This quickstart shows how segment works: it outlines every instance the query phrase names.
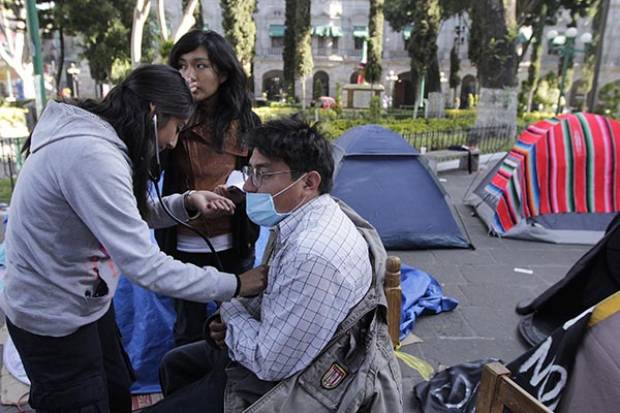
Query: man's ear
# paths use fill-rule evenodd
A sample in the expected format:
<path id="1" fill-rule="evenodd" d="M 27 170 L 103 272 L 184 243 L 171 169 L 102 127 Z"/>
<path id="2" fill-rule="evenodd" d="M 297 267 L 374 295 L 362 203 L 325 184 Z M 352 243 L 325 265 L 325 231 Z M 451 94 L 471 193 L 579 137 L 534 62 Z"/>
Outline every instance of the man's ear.
<path id="1" fill-rule="evenodd" d="M 313 170 L 313 171 L 308 172 L 304 180 L 304 189 L 306 189 L 312 191 L 318 191 L 321 183 L 321 176 L 318 172 Z"/>

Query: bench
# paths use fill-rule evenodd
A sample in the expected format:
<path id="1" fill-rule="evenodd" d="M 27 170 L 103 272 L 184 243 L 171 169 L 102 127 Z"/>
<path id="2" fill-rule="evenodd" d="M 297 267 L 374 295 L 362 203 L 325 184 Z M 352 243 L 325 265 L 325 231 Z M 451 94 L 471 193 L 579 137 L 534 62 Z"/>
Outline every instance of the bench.
<path id="1" fill-rule="evenodd" d="M 554 413 L 534 397 L 527 392 L 510 378 L 511 373 L 505 366 L 498 362 L 495 362 L 484 365 L 476 405 L 476 413 L 504 413 L 505 409 L 512 413 Z"/>
<path id="2" fill-rule="evenodd" d="M 423 156 L 427 159 L 430 169 L 436 174 L 438 171 L 438 164 L 442 162 L 459 159 L 459 165 L 458 169 L 467 170 L 470 174 L 478 170 L 480 153 L 478 149 L 468 150 L 454 150 L 446 149 L 444 150 L 438 150 L 424 153 Z"/>
<path id="3" fill-rule="evenodd" d="M 400 283 L 401 269 L 401 262 L 399 257 L 393 256 L 387 256 L 386 269 L 384 281 L 384 290 L 388 306 L 387 322 L 388 326 L 388 330 L 394 349 L 400 344 L 399 338 L 400 334 L 400 321 L 402 302 L 402 292 Z"/>

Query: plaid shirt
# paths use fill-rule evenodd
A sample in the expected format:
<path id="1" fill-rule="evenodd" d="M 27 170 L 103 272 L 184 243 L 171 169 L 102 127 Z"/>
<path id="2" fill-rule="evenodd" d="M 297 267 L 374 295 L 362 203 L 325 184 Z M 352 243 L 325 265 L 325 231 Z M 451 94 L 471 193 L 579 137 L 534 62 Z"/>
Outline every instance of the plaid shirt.
<path id="1" fill-rule="evenodd" d="M 372 274 L 367 243 L 329 195 L 323 195 L 304 205 L 282 221 L 275 229 L 277 237 L 268 275 L 268 285 L 262 295 L 254 299 L 238 299 L 222 304 L 221 315 L 227 326 L 226 342 L 230 357 L 252 371 L 262 380 L 276 381 L 289 377 L 307 367 L 329 341 L 350 310 L 362 299 L 370 286 Z"/>

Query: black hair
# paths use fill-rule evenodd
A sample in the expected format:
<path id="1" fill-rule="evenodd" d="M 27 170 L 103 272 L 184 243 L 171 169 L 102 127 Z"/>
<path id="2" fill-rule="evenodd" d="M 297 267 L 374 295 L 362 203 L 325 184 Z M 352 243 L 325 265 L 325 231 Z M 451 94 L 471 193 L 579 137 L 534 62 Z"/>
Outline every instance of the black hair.
<path id="1" fill-rule="evenodd" d="M 226 76 L 226 80 L 219 85 L 217 93 L 218 99 L 215 116 L 215 127 L 214 140 L 218 149 L 222 149 L 226 133 L 232 121 L 238 120 L 240 132 L 237 136 L 238 140 L 242 139 L 243 133 L 257 125 L 257 118 L 253 115 L 247 77 L 230 43 L 219 34 L 210 30 L 192 30 L 180 38 L 172 47 L 169 57 L 169 63 L 175 70 L 180 68 L 179 60 L 181 56 L 202 47 L 206 50 L 210 62 L 214 67 L 218 76 Z M 206 123 L 208 117 L 200 108 L 200 102 L 198 102 L 198 109 L 190 123 L 190 127 L 196 126 Z"/>
<path id="2" fill-rule="evenodd" d="M 159 126 L 165 125 L 171 117 L 187 119 L 192 115 L 194 105 L 190 90 L 179 72 L 166 65 L 144 65 L 134 70 L 118 85 L 109 91 L 103 100 L 99 101 L 89 99 L 64 102 L 84 109 L 102 118 L 110 124 L 127 147 L 129 157 L 132 163 L 133 190 L 141 216 L 147 217 L 147 187 L 153 159 L 157 150 L 155 142 L 155 131 L 151 104 L 155 107 Z M 23 149 L 28 154 L 30 145 L 30 138 Z"/>
<path id="3" fill-rule="evenodd" d="M 258 149 L 266 158 L 281 160 L 291 169 L 293 179 L 299 178 L 304 172 L 317 171 L 322 178 L 318 191 L 322 194 L 331 192 L 333 180 L 334 162 L 330 144 L 315 127 L 294 116 L 294 117 L 269 121 L 247 133 L 248 143 L 251 149 Z"/>

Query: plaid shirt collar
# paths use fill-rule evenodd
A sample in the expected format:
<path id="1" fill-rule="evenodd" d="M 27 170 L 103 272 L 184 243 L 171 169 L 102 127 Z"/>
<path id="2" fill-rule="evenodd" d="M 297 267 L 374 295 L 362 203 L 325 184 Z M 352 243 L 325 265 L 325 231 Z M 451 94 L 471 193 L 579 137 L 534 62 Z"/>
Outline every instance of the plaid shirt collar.
<path id="1" fill-rule="evenodd" d="M 306 217 L 314 211 L 327 205 L 331 199 L 330 194 L 323 194 L 310 200 L 295 210 L 288 216 L 281 221 L 276 227 L 276 231 L 278 234 L 278 243 L 283 243 L 296 229 L 303 220 Z"/>

